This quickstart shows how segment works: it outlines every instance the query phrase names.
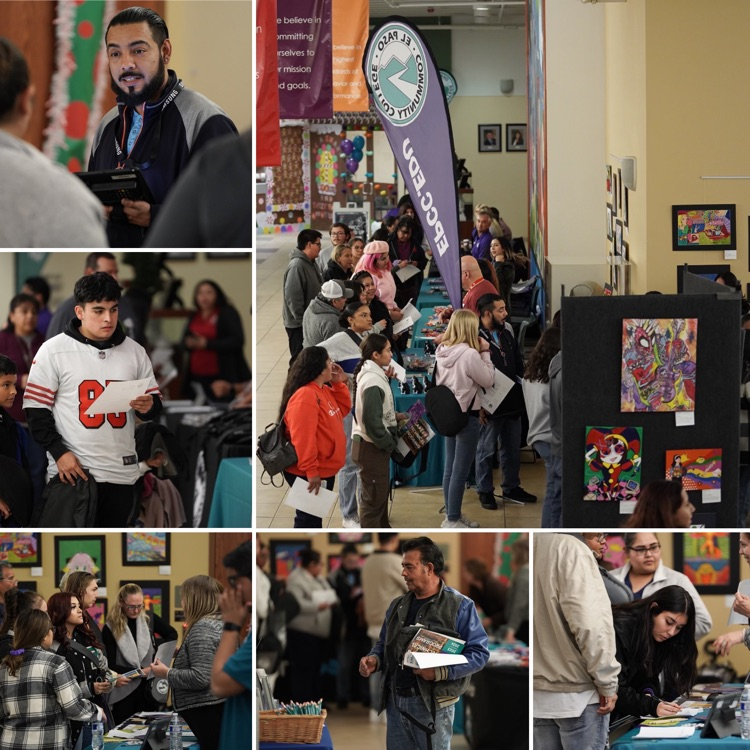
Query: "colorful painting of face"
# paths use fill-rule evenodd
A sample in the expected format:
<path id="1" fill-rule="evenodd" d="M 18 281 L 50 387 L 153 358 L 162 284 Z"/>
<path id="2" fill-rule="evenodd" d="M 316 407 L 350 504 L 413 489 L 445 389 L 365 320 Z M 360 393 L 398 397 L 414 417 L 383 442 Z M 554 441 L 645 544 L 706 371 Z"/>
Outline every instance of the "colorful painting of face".
<path id="1" fill-rule="evenodd" d="M 722 463 L 722 449 L 688 449 L 666 451 L 666 479 L 680 479 L 685 490 L 721 489 Z"/>
<path id="2" fill-rule="evenodd" d="M 660 412 L 695 411 L 697 319 L 627 319 L 623 319 L 622 347 L 621 412 Z"/>
<path id="3" fill-rule="evenodd" d="M 584 500 L 607 501 L 636 500 L 641 488 L 641 465 L 642 427 L 599 427 L 587 426 L 584 478 Z"/>

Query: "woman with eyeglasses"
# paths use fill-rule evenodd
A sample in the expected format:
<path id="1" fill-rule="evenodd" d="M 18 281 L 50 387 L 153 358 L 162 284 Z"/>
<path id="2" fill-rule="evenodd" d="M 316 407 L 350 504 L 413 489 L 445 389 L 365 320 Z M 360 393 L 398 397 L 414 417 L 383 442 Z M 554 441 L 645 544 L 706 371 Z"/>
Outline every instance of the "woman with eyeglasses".
<path id="1" fill-rule="evenodd" d="M 120 588 L 115 605 L 109 611 L 102 635 L 109 666 L 115 672 L 123 674 L 139 667 L 147 674 L 156 650 L 155 636 L 159 637 L 159 643 L 177 640 L 177 631 L 151 609 L 145 607 L 143 590 L 137 584 L 129 583 Z M 123 721 L 139 711 L 153 709 L 154 705 L 145 695 L 151 683 L 141 678 L 133 678 L 124 684 L 115 686 L 110 696 L 110 704 L 115 722 Z"/>
<path id="2" fill-rule="evenodd" d="M 697 612 L 691 595 L 681 586 L 669 585 L 638 601 L 613 607 L 617 659 L 621 665 L 618 692 L 613 718 L 628 716 L 670 716 L 680 711 L 680 706 L 674 700 L 689 690 L 695 682 L 697 654 L 695 625 Z"/>
<path id="3" fill-rule="evenodd" d="M 624 534 L 624 542 L 629 561 L 623 566 L 611 571 L 612 576 L 621 581 L 632 591 L 634 600 L 642 599 L 667 586 L 674 585 L 680 586 L 688 592 L 694 603 L 696 615 L 695 638 L 700 639 L 710 631 L 712 626 L 712 619 L 694 586 L 685 575 L 665 566 L 661 559 L 661 545 L 656 535 L 649 532 Z M 681 542 L 681 538 L 675 537 L 675 542 Z"/>
<path id="4" fill-rule="evenodd" d="M 634 512 L 624 526 L 628 528 L 689 528 L 692 522 L 692 518 L 695 508 L 690 501 L 687 492 L 679 481 L 667 480 L 657 480 L 649 483 L 643 487 L 639 495 Z"/>

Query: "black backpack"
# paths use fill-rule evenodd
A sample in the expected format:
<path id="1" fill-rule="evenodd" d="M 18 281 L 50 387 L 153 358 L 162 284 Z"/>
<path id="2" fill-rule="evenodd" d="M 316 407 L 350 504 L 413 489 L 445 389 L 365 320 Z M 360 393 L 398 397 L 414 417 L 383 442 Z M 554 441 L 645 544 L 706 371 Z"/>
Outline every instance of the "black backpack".
<path id="1" fill-rule="evenodd" d="M 445 385 L 436 385 L 437 365 L 436 361 L 431 383 L 425 398 L 425 406 L 428 414 L 438 433 L 446 437 L 455 437 L 468 423 L 468 413 L 463 410 L 452 391 Z"/>
<path id="2" fill-rule="evenodd" d="M 261 476 L 261 484 L 276 486 L 272 478 L 297 462 L 297 456 L 295 448 L 285 434 L 283 413 L 278 423 L 267 425 L 265 432 L 258 437 L 256 455 L 263 466 L 264 470 Z M 266 483 L 263 478 L 267 474 L 270 480 Z M 279 487 L 283 486 L 283 481 Z"/>

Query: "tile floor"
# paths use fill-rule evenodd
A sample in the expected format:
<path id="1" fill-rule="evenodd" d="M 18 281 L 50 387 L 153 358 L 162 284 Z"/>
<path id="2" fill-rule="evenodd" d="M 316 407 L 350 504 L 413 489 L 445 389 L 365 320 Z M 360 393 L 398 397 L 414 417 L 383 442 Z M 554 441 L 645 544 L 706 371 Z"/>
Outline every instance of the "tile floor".
<path id="1" fill-rule="evenodd" d="M 296 234 L 261 236 L 256 242 L 264 260 L 255 268 L 256 294 L 255 320 L 257 341 L 254 362 L 254 377 L 256 381 L 256 424 L 259 431 L 276 420 L 282 391 L 287 374 L 289 357 L 286 334 L 281 316 L 282 281 L 290 250 L 295 246 Z M 444 501 L 440 488 L 398 488 L 390 512 L 390 523 L 393 528 L 437 528 L 444 517 L 438 513 Z M 524 505 L 507 504 L 494 511 L 482 510 L 475 491 L 471 488 L 465 493 L 463 511 L 471 519 L 480 523 L 483 528 L 537 528 L 541 521 L 541 502 Z M 291 528 L 295 511 L 282 503 L 289 487 L 276 488 L 262 485 L 258 479 L 256 489 L 256 528 Z M 521 480 L 523 487 L 541 500 L 544 494 L 545 476 L 543 461 L 532 462 L 531 451 L 522 451 Z M 341 513 L 335 504 L 330 515 L 322 525 L 329 528 L 341 527 Z M 262 472 L 256 471 L 255 476 L 260 477 Z M 276 477 L 276 484 L 280 483 L 281 477 Z M 497 476 L 495 483 L 499 488 Z"/>

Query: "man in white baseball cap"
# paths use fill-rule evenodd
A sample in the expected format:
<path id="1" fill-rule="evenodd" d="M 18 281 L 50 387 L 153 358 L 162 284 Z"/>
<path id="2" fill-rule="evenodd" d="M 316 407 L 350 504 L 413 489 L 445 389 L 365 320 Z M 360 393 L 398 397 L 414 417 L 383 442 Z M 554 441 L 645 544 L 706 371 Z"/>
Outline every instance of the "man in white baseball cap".
<path id="1" fill-rule="evenodd" d="M 329 280 L 323 284 L 319 293 L 310 303 L 303 316 L 303 346 L 307 347 L 316 345 L 329 338 L 340 331 L 339 315 L 349 299 L 353 297 L 354 292 L 344 286 L 342 282 L 335 280 Z"/>

